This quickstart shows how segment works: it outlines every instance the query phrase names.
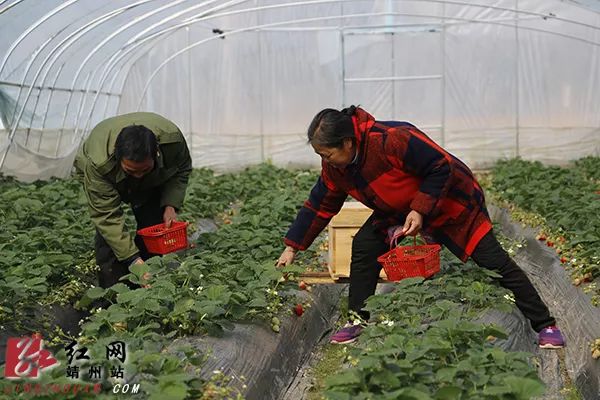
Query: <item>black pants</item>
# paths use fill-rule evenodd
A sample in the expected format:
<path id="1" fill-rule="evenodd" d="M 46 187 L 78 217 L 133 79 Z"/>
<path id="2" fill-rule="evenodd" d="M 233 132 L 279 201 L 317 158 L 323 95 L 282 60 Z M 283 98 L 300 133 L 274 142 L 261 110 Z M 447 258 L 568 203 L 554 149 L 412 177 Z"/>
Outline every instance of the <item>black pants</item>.
<path id="1" fill-rule="evenodd" d="M 123 261 L 119 261 L 115 255 L 112 249 L 98 231 L 96 231 L 95 239 L 96 263 L 100 267 L 99 278 L 99 286 L 103 288 L 107 288 L 119 282 L 119 278 L 129 273 L 128 267 L 132 260 Z M 137 229 L 141 229 L 150 226 L 158 224 L 163 222 L 163 208 L 160 207 L 160 196 L 150 198 L 144 205 L 132 205 L 132 209 L 137 223 Z M 148 252 L 141 237 L 135 235 L 135 243 L 140 252 L 140 256 L 144 261 L 154 255 Z M 126 284 L 133 288 L 138 287 L 127 280 Z"/>
<path id="2" fill-rule="evenodd" d="M 501 286 L 512 291 L 519 309 L 530 322 L 533 329 L 537 332 L 548 326 L 555 324 L 555 320 L 551 317 L 548 309 L 539 296 L 535 288 L 522 270 L 499 244 L 492 231 L 483 237 L 475 249 L 471 257 L 478 266 L 495 271 L 503 277 L 497 279 Z M 385 236 L 373 227 L 371 218 L 369 218 L 354 237 L 352 247 L 352 256 L 350 272 L 349 309 L 358 313 L 364 320 L 369 318 L 368 312 L 362 310 L 367 298 L 374 294 L 382 266 L 377 261 L 377 257 L 388 251 L 389 247 L 385 242 Z"/>

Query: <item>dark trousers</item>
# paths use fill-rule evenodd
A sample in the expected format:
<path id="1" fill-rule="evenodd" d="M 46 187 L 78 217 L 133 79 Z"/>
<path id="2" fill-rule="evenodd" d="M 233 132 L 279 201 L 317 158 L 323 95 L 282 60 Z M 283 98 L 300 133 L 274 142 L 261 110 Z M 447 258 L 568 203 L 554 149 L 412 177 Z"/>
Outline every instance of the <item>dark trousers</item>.
<path id="1" fill-rule="evenodd" d="M 115 255 L 112 249 L 98 231 L 96 231 L 95 240 L 96 262 L 100 268 L 99 277 L 99 286 L 103 288 L 107 288 L 117 283 L 121 277 L 129 273 L 128 267 L 132 260 L 119 261 Z M 141 229 L 150 226 L 158 224 L 163 222 L 163 208 L 160 207 L 160 196 L 155 196 L 142 205 L 132 205 L 132 209 L 134 214 L 137 225 L 137 229 Z M 134 239 L 136 245 L 140 252 L 140 256 L 144 261 L 154 255 L 148 252 L 141 237 L 137 234 Z M 133 288 L 138 287 L 127 280 L 126 284 Z"/>
<path id="2" fill-rule="evenodd" d="M 499 244 L 492 231 L 482 238 L 471 257 L 478 266 L 495 271 L 502 276 L 498 281 L 501 286 L 512 291 L 518 308 L 530 322 L 533 329 L 537 332 L 548 326 L 555 324 L 555 320 L 551 317 L 548 309 L 539 296 L 535 288 L 522 270 Z M 364 319 L 369 319 L 369 313 L 363 310 L 366 299 L 374 293 L 382 266 L 377 262 L 377 258 L 389 250 L 389 246 L 385 242 L 385 235 L 373 227 L 371 218 L 369 218 L 354 237 L 352 245 L 352 256 L 350 272 L 349 303 L 349 310 L 356 312 Z"/>

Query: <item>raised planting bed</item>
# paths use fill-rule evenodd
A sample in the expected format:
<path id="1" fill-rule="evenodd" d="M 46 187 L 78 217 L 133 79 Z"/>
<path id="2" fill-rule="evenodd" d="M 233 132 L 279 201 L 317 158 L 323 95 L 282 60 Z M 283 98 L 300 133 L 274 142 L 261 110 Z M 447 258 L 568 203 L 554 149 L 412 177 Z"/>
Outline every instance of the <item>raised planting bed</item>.
<path id="1" fill-rule="evenodd" d="M 510 237 L 524 241 L 524 246 L 517 250 L 514 257 L 520 266 L 524 269 L 557 320 L 567 343 L 566 347 L 558 352 L 561 357 L 561 369 L 568 374 L 568 378 L 584 399 L 592 400 L 600 398 L 600 366 L 597 360 L 592 357 L 592 345 L 600 333 L 600 313 L 597 307 L 592 304 L 592 296 L 572 285 L 569 273 L 553 248 L 547 246 L 545 242 L 537 240 L 537 228 L 526 227 L 511 219 L 508 211 L 491 205 L 489 208 L 494 220 L 499 223 L 504 233 Z"/>

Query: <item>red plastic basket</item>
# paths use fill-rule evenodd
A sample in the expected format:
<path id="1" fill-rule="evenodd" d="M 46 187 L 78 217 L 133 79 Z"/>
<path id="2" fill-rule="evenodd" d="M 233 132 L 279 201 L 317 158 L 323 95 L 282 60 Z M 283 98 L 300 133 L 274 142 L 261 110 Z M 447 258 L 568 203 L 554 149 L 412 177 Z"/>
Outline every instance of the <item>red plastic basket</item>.
<path id="1" fill-rule="evenodd" d="M 390 251 L 384 254 L 377 259 L 382 265 L 389 281 L 398 281 L 406 278 L 415 277 L 422 277 L 427 278 L 440 271 L 440 254 L 441 246 L 437 244 L 429 245 L 416 245 L 416 237 L 413 246 L 401 246 L 395 247 L 397 242 L 398 237 L 393 237 L 390 246 Z"/>
<path id="2" fill-rule="evenodd" d="M 141 229 L 136 232 L 142 237 L 144 243 L 149 253 L 156 254 L 166 254 L 188 247 L 187 236 L 187 222 L 173 221 L 170 228 L 165 228 L 165 224 L 160 224 Z"/>

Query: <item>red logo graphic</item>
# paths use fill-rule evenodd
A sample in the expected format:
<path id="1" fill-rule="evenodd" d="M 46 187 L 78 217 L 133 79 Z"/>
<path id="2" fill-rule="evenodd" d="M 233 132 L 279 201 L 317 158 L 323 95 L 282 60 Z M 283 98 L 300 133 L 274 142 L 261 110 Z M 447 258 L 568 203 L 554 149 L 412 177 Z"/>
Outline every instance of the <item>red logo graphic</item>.
<path id="1" fill-rule="evenodd" d="M 40 371 L 59 364 L 50 351 L 42 349 L 42 339 L 40 335 L 33 335 L 32 337 L 14 338 L 9 338 L 7 342 L 5 372 L 5 377 L 9 379 L 28 378 L 38 378 Z"/>

